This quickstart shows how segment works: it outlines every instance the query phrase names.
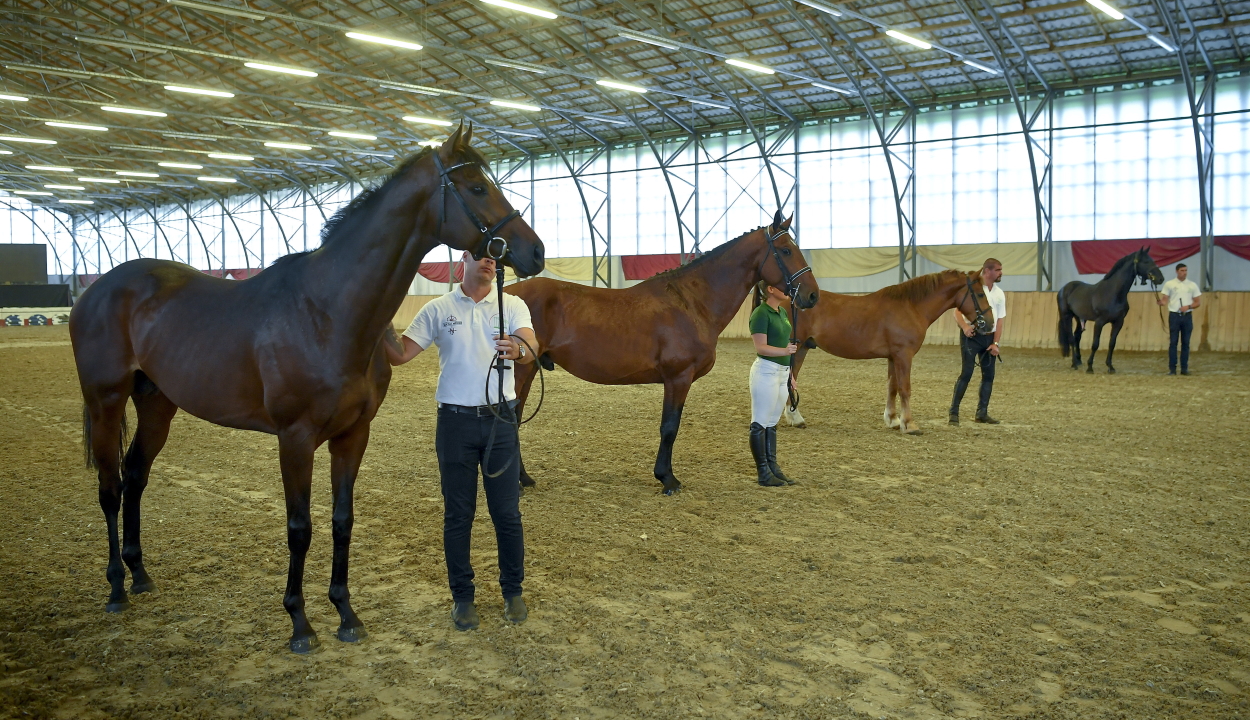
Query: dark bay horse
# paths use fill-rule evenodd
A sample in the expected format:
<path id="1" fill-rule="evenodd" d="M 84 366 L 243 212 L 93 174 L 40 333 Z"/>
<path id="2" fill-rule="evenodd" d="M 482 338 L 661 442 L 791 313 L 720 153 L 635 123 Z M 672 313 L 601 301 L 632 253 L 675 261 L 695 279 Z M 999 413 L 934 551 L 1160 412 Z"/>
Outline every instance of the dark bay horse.
<path id="1" fill-rule="evenodd" d="M 818 348 L 836 356 L 849 359 L 888 358 L 888 382 L 885 421 L 887 427 L 897 427 L 907 434 L 919 434 L 921 430 L 912 420 L 910 405 L 910 372 L 914 355 L 920 350 L 929 328 L 946 311 L 956 307 L 972 322 L 979 307 L 992 328 L 995 321 L 986 298 L 979 271 L 973 273 L 948 270 L 923 276 L 861 296 L 846 295 L 823 291 L 815 308 L 799 311 L 796 333 L 800 346 L 792 361 L 792 373 L 796 380 L 809 348 Z M 783 414 L 792 425 L 804 428 L 805 422 L 798 410 L 787 406 Z M 895 408 L 896 395 L 901 403 L 901 412 Z"/>
<path id="2" fill-rule="evenodd" d="M 1158 285 L 1164 283 L 1164 276 L 1149 254 L 1149 246 L 1143 248 L 1117 261 L 1103 279 L 1092 285 L 1079 281 L 1073 281 L 1065 285 L 1057 294 L 1058 312 L 1058 337 L 1063 357 L 1072 354 L 1072 369 L 1080 369 L 1080 341 L 1086 322 L 1093 320 L 1095 324 L 1087 371 L 1093 373 L 1093 365 L 1103 326 L 1109 322 L 1112 328 L 1106 362 L 1108 373 L 1115 373 L 1112 361 L 1117 338 L 1129 310 L 1128 295 L 1134 280 L 1140 278 L 1143 285 L 1148 282 Z"/>
<path id="3" fill-rule="evenodd" d="M 333 561 L 329 597 L 341 616 L 338 639 L 352 643 L 366 634 L 350 605 L 347 584 L 349 546 L 353 524 L 353 490 L 373 419 L 387 391 L 392 372 L 381 344 L 425 254 L 440 244 L 499 255 L 503 231 L 507 260 L 521 276 L 537 273 L 544 267 L 542 243 L 489 179 L 484 158 L 470 147 L 472 130 L 459 129 L 438 149 L 422 151 L 402 164 L 383 185 L 361 194 L 327 223 L 319 250 L 283 257 L 258 275 L 243 281 L 222 280 L 172 261 L 141 259 L 119 265 L 90 286 L 70 313 L 70 333 L 84 401 L 84 439 L 89 464 L 98 469 L 99 499 L 106 518 L 109 544 L 107 612 L 120 612 L 128 608 L 123 560 L 133 576 L 132 594 L 153 590 L 140 549 L 140 501 L 154 459 L 165 443 L 177 409 L 221 426 L 277 434 L 286 507 L 290 565 L 283 603 L 294 624 L 289 647 L 296 652 L 310 652 L 319 642 L 304 613 L 303 570 L 312 532 L 309 513 L 314 451 L 328 440 L 331 454 Z M 126 450 L 125 412 L 127 399 L 133 400 L 139 418 L 133 441 Z M 118 539 L 118 509 L 123 518 L 123 542 Z"/>
<path id="4" fill-rule="evenodd" d="M 818 287 L 797 245 L 789 234 L 790 221 L 777 214 L 771 227 L 757 229 L 714 249 L 685 266 L 657 275 L 628 289 L 607 289 L 542 278 L 511 285 L 506 291 L 524 299 L 531 311 L 541 362 L 558 364 L 576 377 L 599 384 L 618 385 L 664 383 L 661 440 L 653 474 L 670 496 L 682 487 L 672 471 L 672 452 L 687 394 L 693 382 L 709 372 L 715 364 L 717 337 L 739 310 L 753 285 L 762 279 L 781 288 L 789 288 L 799 307 L 810 307 L 818 300 Z M 515 379 L 520 409 L 524 406 L 536 369 L 533 363 L 517 367 Z M 528 487 L 535 484 L 522 465 L 520 482 Z"/>

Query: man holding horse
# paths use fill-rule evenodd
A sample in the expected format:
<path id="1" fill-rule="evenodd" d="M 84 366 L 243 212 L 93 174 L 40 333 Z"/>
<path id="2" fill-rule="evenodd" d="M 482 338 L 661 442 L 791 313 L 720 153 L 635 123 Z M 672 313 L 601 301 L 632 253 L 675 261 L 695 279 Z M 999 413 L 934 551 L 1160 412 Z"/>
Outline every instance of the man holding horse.
<path id="1" fill-rule="evenodd" d="M 491 291 L 497 264 L 488 255 L 479 261 L 467 252 L 463 253 L 464 280 L 455 290 L 431 301 L 420 310 L 401 339 L 389 336 L 386 350 L 392 366 L 407 363 L 432 344 L 438 345 L 440 369 L 436 393 L 437 405 L 436 449 L 444 501 L 444 544 L 449 583 L 453 599 L 452 619 L 458 630 L 470 630 L 479 626 L 470 556 L 471 531 L 476 510 L 478 470 L 480 465 L 489 510 L 495 530 L 505 619 L 516 624 L 526 621 L 527 609 L 522 597 L 524 550 L 521 518 L 517 428 L 514 423 L 515 389 L 511 366 L 504 372 L 503 391 L 508 416 L 499 420 L 499 397 L 491 392 L 487 374 L 498 357 L 526 365 L 535 359 L 513 335 L 533 347 L 537 346 L 527 305 L 518 297 L 503 294 L 505 337 L 498 336 L 500 302 Z"/>
<path id="2" fill-rule="evenodd" d="M 1180 358 L 1181 375 L 1188 375 L 1188 361 L 1193 324 L 1192 311 L 1200 307 L 1202 294 L 1197 284 L 1187 279 L 1187 266 L 1181 263 L 1176 266 L 1176 277 L 1166 282 L 1159 291 L 1158 304 L 1169 309 L 1169 375 L 1177 374 L 1177 347 L 1179 338 L 1181 347 Z"/>
<path id="3" fill-rule="evenodd" d="M 985 290 L 985 297 L 993 313 L 996 323 L 992 333 L 980 335 L 957 307 L 953 313 L 961 332 L 960 342 L 962 361 L 961 371 L 954 388 L 952 404 L 949 410 L 949 424 L 958 426 L 960 405 L 976 365 L 981 366 L 981 383 L 975 419 L 978 423 L 996 424 L 1000 422 L 988 415 L 988 409 L 995 373 L 995 365 L 1000 353 L 999 343 L 1003 330 L 1006 313 L 1005 295 L 996 282 L 1002 277 L 1002 264 L 994 258 L 987 258 L 983 264 L 981 272 L 981 280 Z"/>

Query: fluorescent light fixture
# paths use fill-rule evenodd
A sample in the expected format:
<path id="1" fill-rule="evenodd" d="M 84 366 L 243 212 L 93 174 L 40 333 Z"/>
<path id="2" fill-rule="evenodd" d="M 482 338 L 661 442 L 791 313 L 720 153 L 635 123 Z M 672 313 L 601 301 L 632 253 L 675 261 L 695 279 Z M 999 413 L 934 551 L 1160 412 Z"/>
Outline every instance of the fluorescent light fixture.
<path id="1" fill-rule="evenodd" d="M 0 155 L 9 155 L 13 154 L 12 151 L 4 150 L 0 150 Z"/>
<path id="2" fill-rule="evenodd" d="M 606 117 L 590 115 L 583 115 L 582 118 L 608 123 L 622 125 L 629 125 L 629 122 Z"/>
<path id="3" fill-rule="evenodd" d="M 361 33 L 353 32 L 345 32 L 346 37 L 362 41 L 403 48 L 418 51 L 423 49 L 422 45 L 415 43 Z"/>
<path id="4" fill-rule="evenodd" d="M 134 108 L 113 106 L 101 106 L 101 110 L 105 111 L 137 115 L 159 117 L 167 117 L 167 113 L 159 111 L 138 108 Z"/>
<path id="5" fill-rule="evenodd" d="M 291 143 L 275 142 L 264 142 L 264 146 L 274 148 L 306 151 L 312 149 L 312 146 Z"/>
<path id="6" fill-rule="evenodd" d="M 254 156 L 219 153 L 208 153 L 207 156 L 211 158 L 229 160 L 233 160 L 246 162 L 250 162 L 254 160 Z"/>
<path id="7" fill-rule="evenodd" d="M 508 130 L 497 128 L 489 128 L 490 131 L 495 133 L 514 136 L 518 136 L 530 138 L 538 138 L 539 136 L 530 133 Z"/>
<path id="8" fill-rule="evenodd" d="M 11 193 L 16 195 L 39 196 L 51 196 L 55 194 L 51 192 L 41 191 L 25 191 L 19 190 L 17 191 L 10 191 Z"/>
<path id="9" fill-rule="evenodd" d="M 801 4 L 805 5 L 834 16 L 842 16 L 841 12 L 827 5 L 816 0 L 796 0 Z"/>
<path id="10" fill-rule="evenodd" d="M 317 77 L 318 73 L 308 70 L 303 69 L 279 66 L 264 63 L 252 62 L 245 62 L 244 65 L 249 68 L 272 72 L 289 74 L 307 77 Z"/>
<path id="11" fill-rule="evenodd" d="M 733 58 L 727 58 L 726 62 L 731 65 L 742 68 L 766 74 L 775 74 L 775 70 L 758 64 Z"/>
<path id="12" fill-rule="evenodd" d="M 358 108 L 347 106 L 338 106 L 330 104 L 310 101 L 292 101 L 294 105 L 306 107 L 334 111 L 338 112 L 353 113 L 357 112 Z"/>
<path id="13" fill-rule="evenodd" d="M 887 30 L 886 34 L 895 39 L 915 46 L 927 50 L 932 48 L 931 44 L 927 42 L 907 35 L 895 30 Z"/>
<path id="14" fill-rule="evenodd" d="M 190 169 L 203 169 L 203 165 L 185 163 L 169 162 L 159 162 L 158 166 L 171 168 Z"/>
<path id="15" fill-rule="evenodd" d="M 57 172 L 72 173 L 76 171 L 70 167 L 54 166 L 32 165 L 26 165 L 26 169 L 35 171 L 52 172 Z"/>
<path id="16" fill-rule="evenodd" d="M 444 94 L 433 89 L 421 89 L 410 87 L 399 86 L 391 84 L 379 83 L 379 87 L 424 95 L 439 96 Z"/>
<path id="17" fill-rule="evenodd" d="M 426 140 L 422 141 L 418 141 L 418 145 L 426 147 L 441 147 L 442 143 L 441 141 L 433 140 Z"/>
<path id="18" fill-rule="evenodd" d="M 983 64 L 965 58 L 963 61 L 965 64 L 982 71 L 990 74 L 997 75 L 1001 74 L 1000 71 Z"/>
<path id="19" fill-rule="evenodd" d="M 157 173 L 144 172 L 134 171 L 115 171 L 115 174 L 119 176 L 150 178 L 158 178 L 161 176 Z"/>
<path id="20" fill-rule="evenodd" d="M 22 96 L 4 94 L 0 94 L 0 100 L 4 100 L 18 102 L 27 102 L 29 98 Z"/>
<path id="21" fill-rule="evenodd" d="M 201 176 L 196 179 L 202 182 L 221 183 L 233 183 L 237 182 L 235 178 L 208 176 Z"/>
<path id="22" fill-rule="evenodd" d="M 713 107 L 720 109 L 727 110 L 731 109 L 730 106 L 720 103 L 699 99 L 691 98 L 687 97 L 686 100 L 692 103 L 702 105 Z"/>
<path id="23" fill-rule="evenodd" d="M 1116 20 L 1122 20 L 1126 17 L 1122 13 L 1102 0 L 1085 0 L 1091 5 Z"/>
<path id="24" fill-rule="evenodd" d="M 164 89 L 174 92 L 189 94 L 203 95 L 216 97 L 231 98 L 235 96 L 234 93 L 223 91 L 174 85 L 165 85 Z"/>
<path id="25" fill-rule="evenodd" d="M 340 131 L 328 131 L 328 135 L 335 137 L 344 138 L 366 140 L 376 140 L 377 136 L 369 134 Z"/>
<path id="26" fill-rule="evenodd" d="M 647 34 L 639 33 L 619 32 L 619 37 L 630 39 L 672 50 L 678 50 L 680 46 Z"/>
<path id="27" fill-rule="evenodd" d="M 72 204 L 91 205 L 95 203 L 90 200 L 72 199 L 58 199 L 57 202 L 68 204 Z"/>
<path id="28" fill-rule="evenodd" d="M 207 12 L 242 17 L 258 21 L 262 21 L 266 19 L 266 15 L 240 8 L 238 9 L 215 4 L 195 2 L 191 0 L 168 0 L 169 4 L 201 10 Z"/>
<path id="29" fill-rule="evenodd" d="M 85 187 L 81 186 L 68 185 L 54 184 L 45 184 L 43 187 L 50 189 L 73 190 L 85 190 Z"/>
<path id="30" fill-rule="evenodd" d="M 77 177 L 78 182 L 102 183 L 109 184 L 118 184 L 122 181 L 109 178 L 81 177 Z"/>
<path id="31" fill-rule="evenodd" d="M 1148 34 L 1147 37 L 1152 41 L 1168 52 L 1175 52 L 1176 48 L 1171 45 L 1155 34 Z"/>
<path id="32" fill-rule="evenodd" d="M 107 131 L 108 127 L 74 123 L 70 123 L 57 121 L 45 121 L 45 125 L 52 127 L 81 130 L 98 131 Z"/>
<path id="33" fill-rule="evenodd" d="M 546 74 L 547 70 L 543 68 L 525 63 L 492 59 L 482 59 L 487 64 L 511 68 L 531 72 L 538 74 Z"/>
<path id="34" fill-rule="evenodd" d="M 628 91 L 642 94 L 647 92 L 648 88 L 609 80 L 597 80 L 595 84 L 602 86 L 620 90 Z"/>
<path id="35" fill-rule="evenodd" d="M 0 141 L 39 144 L 54 145 L 58 142 L 54 140 L 45 139 L 24 137 L 16 136 L 0 135 Z"/>
<path id="36" fill-rule="evenodd" d="M 485 3 L 534 15 L 548 19 L 556 19 L 557 15 L 552 12 L 513 2 L 509 0 L 481 0 Z"/>
<path id="37" fill-rule="evenodd" d="M 492 105 L 526 111 L 536 112 L 541 110 L 541 108 L 536 106 L 520 103 L 502 100 L 491 100 L 490 103 Z"/>
<path id="38" fill-rule="evenodd" d="M 404 116 L 402 119 L 407 122 L 423 124 L 428 124 L 438 126 L 451 126 L 453 123 L 443 120 L 418 116 Z"/>
<path id="39" fill-rule="evenodd" d="M 812 86 L 831 91 L 845 95 L 852 95 L 856 94 L 854 90 L 849 90 L 828 84 L 817 82 L 810 82 Z"/>

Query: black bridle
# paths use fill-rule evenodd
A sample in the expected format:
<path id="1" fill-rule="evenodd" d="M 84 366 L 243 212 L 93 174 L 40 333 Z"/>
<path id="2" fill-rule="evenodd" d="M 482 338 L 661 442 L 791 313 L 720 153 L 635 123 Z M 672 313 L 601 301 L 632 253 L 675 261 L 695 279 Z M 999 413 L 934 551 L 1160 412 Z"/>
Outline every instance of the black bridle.
<path id="1" fill-rule="evenodd" d="M 985 311 L 980 306 L 971 280 L 971 276 L 966 276 L 967 289 L 964 298 L 961 299 L 958 305 L 962 307 L 964 300 L 970 297 L 973 303 L 975 313 L 975 317 L 971 322 L 978 335 L 989 335 L 995 330 L 985 316 Z M 989 310 L 988 305 L 986 310 Z"/>
<path id="2" fill-rule="evenodd" d="M 789 340 L 791 344 L 797 343 L 796 331 L 797 325 L 797 295 L 799 288 L 798 279 L 806 273 L 812 273 L 811 265 L 806 265 L 792 274 L 784 264 L 780 252 L 776 246 L 776 241 L 783 235 L 788 233 L 789 229 L 779 229 L 771 226 L 764 231 L 768 247 L 782 275 L 785 286 L 785 292 L 790 300 L 791 335 Z M 790 368 L 790 381 L 787 385 L 789 407 L 792 413 L 798 408 L 800 397 L 793 387 L 793 359 Z M 767 261 L 766 257 L 761 263 L 759 276 L 763 279 L 763 269 Z"/>
<path id="3" fill-rule="evenodd" d="M 446 215 L 446 196 L 448 188 L 468 217 L 482 235 L 482 240 L 472 255 L 478 262 L 488 255 L 497 262 L 501 261 L 508 251 L 508 242 L 497 234 L 507 223 L 520 216 L 520 212 L 515 209 L 492 227 L 488 227 L 469 205 L 451 178 L 449 173 L 463 167 L 474 166 L 486 174 L 485 170 L 477 162 L 464 162 L 445 168 L 442 163 L 437 151 L 433 153 L 434 162 L 440 176 L 440 195 L 439 234 L 441 238 L 442 228 Z M 498 241 L 499 253 L 495 253 L 495 241 Z"/>

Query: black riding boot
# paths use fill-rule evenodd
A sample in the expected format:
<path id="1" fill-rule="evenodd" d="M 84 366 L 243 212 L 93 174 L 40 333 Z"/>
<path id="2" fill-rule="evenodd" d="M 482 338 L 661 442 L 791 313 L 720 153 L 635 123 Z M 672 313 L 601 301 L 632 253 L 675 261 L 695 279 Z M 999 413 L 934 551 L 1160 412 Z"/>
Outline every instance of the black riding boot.
<path id="1" fill-rule="evenodd" d="M 796 482 L 791 479 L 782 472 L 777 463 L 777 430 L 776 426 L 765 428 L 767 463 L 773 475 L 782 481 L 787 485 L 792 485 Z"/>
<path id="2" fill-rule="evenodd" d="M 764 427 L 754 422 L 750 426 L 749 436 L 750 446 L 754 461 L 757 468 L 758 482 L 761 486 L 775 487 L 786 485 L 785 481 L 780 479 L 773 474 L 768 461 L 766 432 Z"/>
<path id="3" fill-rule="evenodd" d="M 959 425 L 959 409 L 968 385 L 970 381 L 961 377 L 955 382 L 952 404 L 949 411 L 949 424 L 954 425 Z"/>

